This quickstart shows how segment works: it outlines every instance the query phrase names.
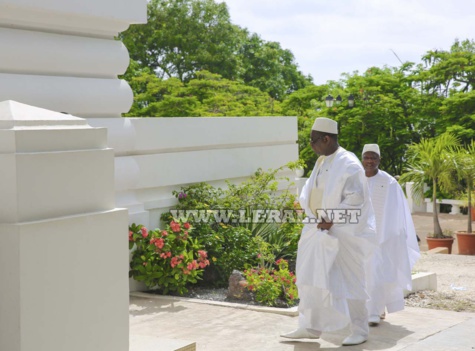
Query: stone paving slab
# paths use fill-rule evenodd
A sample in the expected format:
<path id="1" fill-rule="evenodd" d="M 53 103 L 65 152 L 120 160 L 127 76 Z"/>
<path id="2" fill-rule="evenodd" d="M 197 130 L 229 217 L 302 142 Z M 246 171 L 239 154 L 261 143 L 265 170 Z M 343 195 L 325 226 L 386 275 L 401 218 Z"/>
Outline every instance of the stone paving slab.
<path id="1" fill-rule="evenodd" d="M 388 315 L 386 320 L 377 327 L 371 328 L 369 341 L 361 345 L 348 347 L 341 346 L 341 341 L 349 334 L 348 330 L 343 330 L 336 333 L 324 333 L 321 339 L 308 341 L 289 341 L 278 336 L 283 332 L 291 331 L 297 327 L 297 317 L 219 306 L 167 299 L 130 297 L 130 335 L 152 336 L 168 339 L 182 339 L 196 341 L 196 351 L 241 351 L 245 350 L 266 351 L 345 350 L 472 350 L 475 345 L 474 331 L 475 314 L 407 307 L 404 311 Z"/>

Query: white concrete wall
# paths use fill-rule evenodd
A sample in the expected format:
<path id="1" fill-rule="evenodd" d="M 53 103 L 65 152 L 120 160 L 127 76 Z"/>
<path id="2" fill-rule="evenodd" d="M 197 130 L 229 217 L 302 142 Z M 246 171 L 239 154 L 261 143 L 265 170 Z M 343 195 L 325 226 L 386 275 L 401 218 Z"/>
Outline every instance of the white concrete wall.
<path id="1" fill-rule="evenodd" d="M 405 184 L 406 196 L 408 203 L 409 208 L 411 213 L 420 212 L 424 212 L 426 211 L 426 207 L 424 201 L 424 199 L 415 195 L 413 189 L 413 182 L 408 182 Z M 426 191 L 426 187 L 424 187 L 424 191 Z"/>
<path id="2" fill-rule="evenodd" d="M 107 127 L 109 144 L 115 151 L 115 193 L 117 206 L 128 208 L 131 222 L 141 223 L 153 228 L 159 225 L 159 217 L 161 213 L 177 203 L 171 192 L 178 189 L 182 186 L 199 182 L 207 182 L 216 186 L 225 186 L 225 180 L 240 182 L 246 179 L 259 168 L 265 169 L 277 168 L 298 159 L 297 130 L 297 120 L 293 117 L 229 117 L 225 118 L 92 118 L 88 120 L 89 125 Z M 284 173 L 294 179 L 294 172 Z"/>
<path id="3" fill-rule="evenodd" d="M 11 100 L 83 117 L 118 117 L 129 110 L 133 100 L 132 91 L 126 82 L 116 78 L 125 72 L 129 63 L 129 56 L 126 47 L 114 38 L 119 33 L 127 29 L 130 23 L 146 23 L 146 0 L 83 0 L 79 1 L 65 0 L 0 0 L 0 101 Z"/>

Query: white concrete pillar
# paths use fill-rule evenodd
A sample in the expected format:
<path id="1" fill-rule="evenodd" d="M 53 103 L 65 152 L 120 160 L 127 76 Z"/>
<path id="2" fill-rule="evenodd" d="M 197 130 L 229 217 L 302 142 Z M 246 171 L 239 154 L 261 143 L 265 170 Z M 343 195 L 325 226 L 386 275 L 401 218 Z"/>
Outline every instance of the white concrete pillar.
<path id="1" fill-rule="evenodd" d="M 128 112 L 133 101 L 133 95 L 128 83 L 116 77 L 125 72 L 129 64 L 129 55 L 124 45 L 114 38 L 132 23 L 147 23 L 146 0 L 0 0 L 0 101 L 12 100 L 56 111 L 61 111 L 83 117 L 120 117 L 121 113 Z"/>
<path id="2" fill-rule="evenodd" d="M 414 184 L 413 182 L 407 182 L 405 185 L 407 201 L 408 201 L 408 205 L 411 213 L 420 212 L 426 212 L 426 204 L 424 202 L 422 198 L 418 197 L 414 194 L 413 188 Z M 432 212 L 432 210 L 428 211 L 427 212 Z M 424 187 L 424 191 L 426 190 Z"/>
<path id="3" fill-rule="evenodd" d="M 126 210 L 114 208 L 114 153 L 107 145 L 106 128 L 91 128 L 84 119 L 29 106 L 11 101 L 0 102 L 0 341 L 0 351 L 128 351 L 128 243 L 127 239 L 128 217 Z"/>

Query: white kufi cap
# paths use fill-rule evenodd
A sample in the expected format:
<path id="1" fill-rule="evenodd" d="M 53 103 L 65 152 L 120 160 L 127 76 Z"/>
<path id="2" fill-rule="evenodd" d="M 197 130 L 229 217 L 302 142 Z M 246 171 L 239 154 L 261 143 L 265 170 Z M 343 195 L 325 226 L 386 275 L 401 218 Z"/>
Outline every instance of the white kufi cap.
<path id="1" fill-rule="evenodd" d="M 338 123 L 335 121 L 331 119 L 324 117 L 319 117 L 317 118 L 316 118 L 314 123 L 312 127 L 312 130 L 331 134 L 338 134 Z"/>
<path id="2" fill-rule="evenodd" d="M 380 150 L 378 144 L 365 144 L 363 149 L 362 154 L 363 155 L 367 152 L 373 152 L 379 155 L 380 157 Z"/>

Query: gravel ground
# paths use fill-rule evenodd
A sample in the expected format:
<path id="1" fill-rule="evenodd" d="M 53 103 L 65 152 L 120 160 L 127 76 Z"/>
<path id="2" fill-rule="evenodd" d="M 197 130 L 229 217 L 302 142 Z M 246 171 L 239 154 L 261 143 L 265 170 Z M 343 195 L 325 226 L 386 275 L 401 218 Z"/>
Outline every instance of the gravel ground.
<path id="1" fill-rule="evenodd" d="M 406 306 L 456 311 L 475 312 L 475 256 L 436 254 L 428 254 L 422 251 L 420 260 L 416 264 L 414 268 L 414 272 L 435 272 L 437 276 L 437 291 L 420 291 L 414 294 L 409 295 L 406 299 Z M 186 297 L 218 301 L 235 302 L 249 304 L 257 304 L 253 301 L 249 301 L 231 300 L 226 297 L 227 289 L 223 288 L 218 289 L 197 287 L 192 287 Z"/>
<path id="2" fill-rule="evenodd" d="M 437 276 L 437 291 L 422 291 L 409 295 L 406 301 L 406 306 L 421 307 L 426 308 L 457 311 L 475 312 L 475 256 L 438 254 L 429 254 L 422 252 L 421 257 L 414 267 L 414 272 L 435 272 Z"/>

